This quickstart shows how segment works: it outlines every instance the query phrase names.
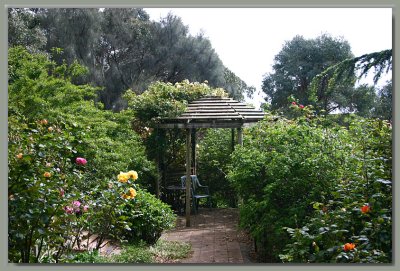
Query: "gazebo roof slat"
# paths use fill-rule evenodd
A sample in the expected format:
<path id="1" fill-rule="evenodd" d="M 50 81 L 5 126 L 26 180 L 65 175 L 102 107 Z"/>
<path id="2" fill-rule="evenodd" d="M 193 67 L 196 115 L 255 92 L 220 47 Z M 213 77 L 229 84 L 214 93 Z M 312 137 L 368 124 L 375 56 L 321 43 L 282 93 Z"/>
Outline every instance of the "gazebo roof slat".
<path id="1" fill-rule="evenodd" d="M 197 100 L 192 102 L 191 103 L 191 104 L 208 103 L 239 103 L 238 101 L 232 100 Z"/>
<path id="2" fill-rule="evenodd" d="M 262 116 L 263 118 L 264 114 L 265 113 L 259 112 L 239 112 L 231 111 L 229 112 L 186 112 L 180 115 L 181 116 L 204 116 L 227 116 L 233 115 L 234 116 L 242 115 L 243 116 L 247 115 Z"/>
<path id="3" fill-rule="evenodd" d="M 214 99 L 223 100 L 233 100 L 232 98 L 228 97 L 212 96 L 204 96 L 196 100 L 204 100 L 211 99 L 216 100 Z"/>
<path id="4" fill-rule="evenodd" d="M 232 111 L 234 112 L 219 112 L 215 113 L 203 112 L 186 112 L 180 115 L 183 116 L 217 116 L 227 116 L 234 115 L 232 116 L 237 116 L 241 115 L 239 113 Z"/>
<path id="5" fill-rule="evenodd" d="M 235 114 L 237 115 L 222 115 L 218 116 L 212 115 L 197 115 L 185 116 L 177 117 L 177 119 L 189 119 L 187 120 L 194 119 L 210 119 L 208 120 L 215 119 L 242 119 L 243 117 L 239 115 Z"/>
<path id="6" fill-rule="evenodd" d="M 161 123 L 157 124 L 159 128 L 238 128 L 256 123 L 264 117 L 264 112 L 256 109 L 253 107 L 241 102 L 228 98 L 214 97 L 211 96 L 198 99 L 189 103 L 185 112 L 175 118 L 169 118 L 161 119 Z"/>
<path id="7" fill-rule="evenodd" d="M 236 106 L 247 106 L 246 104 L 242 103 L 228 103 L 214 102 L 212 103 L 206 102 L 202 103 L 191 103 L 187 106 L 195 107 L 198 106 L 231 106 L 229 105 Z"/>
<path id="8" fill-rule="evenodd" d="M 190 105 L 189 107 L 188 105 L 188 109 L 218 109 L 216 110 L 225 109 L 236 109 L 236 108 L 240 109 L 244 109 L 255 110 L 254 108 L 249 107 L 245 105 L 234 105 L 236 106 L 228 105 L 214 105 L 210 106 L 204 105 L 194 106 Z"/>
<path id="9" fill-rule="evenodd" d="M 221 112 L 221 110 L 215 109 L 196 109 L 188 108 L 188 109 L 185 113 L 199 112 L 200 113 L 217 113 Z M 226 108 L 225 110 L 224 108 L 224 112 L 237 112 L 237 110 L 235 110 L 232 108 Z"/>

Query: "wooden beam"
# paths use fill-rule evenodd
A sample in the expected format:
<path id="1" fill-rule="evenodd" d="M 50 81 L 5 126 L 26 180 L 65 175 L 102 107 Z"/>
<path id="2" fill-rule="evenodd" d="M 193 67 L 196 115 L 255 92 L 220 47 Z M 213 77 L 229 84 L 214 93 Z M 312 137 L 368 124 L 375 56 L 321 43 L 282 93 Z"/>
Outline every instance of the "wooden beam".
<path id="1" fill-rule="evenodd" d="M 226 100 L 216 100 L 208 99 L 206 100 L 201 100 L 193 101 L 189 104 L 193 104 L 208 103 L 238 103 L 238 101 L 228 99 Z"/>
<path id="2" fill-rule="evenodd" d="M 204 103 L 200 104 L 188 104 L 188 108 L 202 108 L 200 107 L 207 108 L 213 108 L 230 107 L 237 107 L 241 108 L 246 107 L 244 108 L 249 107 L 248 105 L 239 103 L 233 104 L 235 103 Z"/>
<path id="3" fill-rule="evenodd" d="M 192 174 L 195 175 L 196 175 L 197 171 L 197 167 L 196 162 L 197 164 L 196 157 L 196 129 L 194 128 L 192 129 L 191 130 L 192 136 L 191 140 L 192 142 L 191 146 L 192 156 L 191 158 L 192 162 L 192 167 L 193 169 Z"/>
<path id="4" fill-rule="evenodd" d="M 190 223 L 191 199 L 191 171 L 191 153 L 190 149 L 191 145 L 191 131 L 190 129 L 186 129 L 186 198 L 185 196 L 186 202 L 186 227 L 190 227 Z"/>
<path id="5" fill-rule="evenodd" d="M 198 115 L 200 116 L 192 116 L 184 117 L 186 116 L 178 117 L 176 118 L 179 119 L 207 119 L 211 120 L 224 119 L 241 119 L 242 117 L 236 114 L 235 115 L 231 115 L 213 116 L 207 116 L 209 115 L 204 116 Z"/>
<path id="6" fill-rule="evenodd" d="M 157 128 L 170 129 L 176 128 L 180 129 L 201 128 L 233 128 L 246 127 L 250 127 L 256 124 L 257 122 L 258 121 L 250 122 L 246 122 L 246 120 L 242 121 L 222 122 L 217 122 L 187 123 L 183 122 L 167 123 L 163 123 L 157 124 Z"/>

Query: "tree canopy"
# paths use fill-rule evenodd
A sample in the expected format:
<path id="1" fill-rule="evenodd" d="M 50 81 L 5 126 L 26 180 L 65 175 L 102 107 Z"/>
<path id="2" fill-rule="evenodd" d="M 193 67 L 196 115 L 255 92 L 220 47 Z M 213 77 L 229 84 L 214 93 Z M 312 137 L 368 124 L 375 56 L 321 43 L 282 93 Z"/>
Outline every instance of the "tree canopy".
<path id="1" fill-rule="evenodd" d="M 342 84 L 354 84 L 356 80 L 361 78 L 367 74 L 373 67 L 374 71 L 374 76 L 373 80 L 375 85 L 383 73 L 388 73 L 392 68 L 392 49 L 388 49 L 379 52 L 375 52 L 356 57 L 346 59 L 329 67 L 315 77 L 311 83 L 310 88 L 310 99 L 317 103 L 320 101 L 319 97 L 320 93 L 333 92 L 335 87 Z M 359 105 L 368 101 L 365 100 L 366 96 L 364 94 L 363 99 L 359 101 Z M 353 103 L 348 105 L 351 109 L 355 101 L 349 101 Z M 369 103 L 373 104 L 371 101 L 373 95 L 369 95 L 371 96 Z M 351 89 L 349 97 L 353 94 Z M 357 97 L 357 90 L 355 94 Z M 357 98 L 362 98 L 361 96 Z M 355 90 L 361 89 L 359 88 Z"/>
<path id="2" fill-rule="evenodd" d="M 62 48 L 62 53 L 52 59 L 61 65 L 64 60 L 68 65 L 75 61 L 88 68 L 89 72 L 85 78 L 80 78 L 79 83 L 89 83 L 103 88 L 98 97 L 107 109 L 119 110 L 126 108 L 127 104 L 121 95 L 129 88 L 137 94 L 143 93 L 152 82 L 157 81 L 176 83 L 185 80 L 201 82 L 207 81 L 211 87 L 221 87 L 227 90 L 233 98 L 243 100 L 245 95 L 251 95 L 255 90 L 254 86 L 249 86 L 225 66 L 213 48 L 209 39 L 200 34 L 193 36 L 189 34 L 188 28 L 179 17 L 170 14 L 158 21 L 151 21 L 148 14 L 142 8 L 109 8 L 103 9 L 83 8 L 59 8 L 43 9 L 9 9 L 9 25 L 10 33 L 9 46 L 21 45 L 25 47 L 31 46 L 33 50 L 49 53 L 54 48 Z"/>
<path id="3" fill-rule="evenodd" d="M 301 36 L 296 36 L 291 40 L 286 42 L 280 52 L 275 56 L 273 68 L 273 72 L 266 75 L 263 81 L 262 89 L 267 95 L 266 101 L 271 103 L 271 109 L 275 110 L 285 108 L 288 103 L 288 97 L 292 96 L 302 104 L 307 104 L 311 103 L 309 96 L 309 86 L 314 77 L 329 67 L 348 58 L 353 57 L 349 43 L 341 38 L 334 38 L 327 34 L 324 34 L 314 39 L 306 39 Z M 318 101 L 324 103 L 325 110 L 331 111 L 338 107 L 342 107 L 347 106 L 346 91 L 353 86 L 351 84 L 336 85 L 334 91 L 328 92 L 320 92 L 318 96 Z"/>

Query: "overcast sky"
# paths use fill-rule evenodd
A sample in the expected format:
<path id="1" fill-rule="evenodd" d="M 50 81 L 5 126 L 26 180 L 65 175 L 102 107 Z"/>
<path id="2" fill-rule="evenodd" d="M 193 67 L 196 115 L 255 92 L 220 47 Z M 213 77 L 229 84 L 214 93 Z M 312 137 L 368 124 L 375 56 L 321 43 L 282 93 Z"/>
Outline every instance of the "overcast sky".
<path id="1" fill-rule="evenodd" d="M 183 23 L 189 27 L 190 34 L 195 35 L 202 31 L 210 40 L 213 47 L 226 67 L 232 71 L 249 85 L 256 87 L 257 91 L 261 91 L 263 75 L 272 71 L 273 60 L 275 55 L 279 53 L 285 41 L 290 41 L 296 34 L 308 39 L 315 38 L 326 32 L 334 37 L 342 37 L 350 43 L 353 54 L 358 57 L 363 54 L 392 48 L 392 9 L 388 8 L 173 8 L 145 8 L 146 12 L 150 15 L 150 19 L 158 21 L 170 12 L 182 18 Z M 252 102 L 257 106 L 262 99 L 258 95 Z"/>

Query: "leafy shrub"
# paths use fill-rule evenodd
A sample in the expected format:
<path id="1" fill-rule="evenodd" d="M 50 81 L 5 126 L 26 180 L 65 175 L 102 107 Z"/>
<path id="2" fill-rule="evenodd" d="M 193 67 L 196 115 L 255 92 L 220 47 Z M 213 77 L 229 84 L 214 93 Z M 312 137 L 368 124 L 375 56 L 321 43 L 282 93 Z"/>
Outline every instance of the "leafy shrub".
<path id="1" fill-rule="evenodd" d="M 304 110 L 305 117 L 298 117 L 293 120 L 286 120 L 271 116 L 254 128 L 246 131 L 245 144 L 243 148 L 239 148 L 232 154 L 232 167 L 228 176 L 244 199 L 244 204 L 241 208 L 241 226 L 249 229 L 257 244 L 264 261 L 305 262 L 391 262 L 391 226 L 392 201 L 391 186 L 391 125 L 383 121 L 369 120 L 355 117 L 346 124 L 347 128 L 334 124 L 331 118 L 316 118 Z M 296 114 L 301 114 L 303 109 L 293 104 Z"/>
<path id="2" fill-rule="evenodd" d="M 187 80 L 173 84 L 171 83 L 156 82 L 150 85 L 144 93 L 140 95 L 135 95 L 134 91 L 128 90 L 123 97 L 128 100 L 128 106 L 134 111 L 136 120 L 142 123 L 141 127 L 151 127 L 153 122 L 157 122 L 160 118 L 175 117 L 185 110 L 187 103 L 206 95 L 214 95 L 227 96 L 227 93 L 221 88 L 214 89 L 208 86 L 206 82 L 200 83 L 196 82 L 192 83 Z"/>
<path id="3" fill-rule="evenodd" d="M 87 214 L 82 213 L 80 218 L 67 213 L 65 207 L 76 201 L 82 201 L 84 194 L 78 189 L 84 167 L 76 163 L 77 152 L 75 148 L 79 144 L 79 140 L 70 134 L 72 130 L 64 123 L 50 123 L 45 119 L 35 122 L 26 122 L 22 116 L 10 116 L 9 120 L 8 179 L 9 209 L 9 260 L 13 262 L 38 262 L 44 250 L 53 250 L 57 260 L 62 253 L 61 249 L 71 248 L 74 242 L 72 238 L 75 234 L 75 229 L 82 224 Z M 36 245 L 37 249 L 33 250 Z"/>
<path id="4" fill-rule="evenodd" d="M 71 255 L 71 258 L 66 261 L 69 263 L 107 263 L 109 259 L 100 255 L 98 250 L 93 250 L 91 251 L 85 251 L 80 253 L 74 254 L 76 255 Z"/>
<path id="5" fill-rule="evenodd" d="M 9 219 L 9 262 L 56 262 L 64 260 L 63 254 L 69 254 L 75 245 L 79 245 L 80 235 L 84 229 L 97 234 L 102 238 L 111 237 L 120 238 L 118 233 L 130 226 L 123 218 L 128 199 L 122 199 L 118 189 L 110 189 L 109 185 L 115 177 L 115 172 L 135 168 L 141 177 L 134 185 L 151 188 L 157 177 L 154 164 L 146 158 L 145 150 L 138 136 L 129 128 L 132 115 L 129 111 L 119 113 L 105 112 L 93 101 L 97 89 L 87 85 L 78 86 L 71 83 L 72 78 L 81 74 L 86 70 L 75 63 L 71 65 L 56 65 L 44 55 L 30 54 L 23 48 L 17 47 L 9 49 L 9 147 L 8 151 Z M 89 160 L 85 166 L 76 164 L 76 157 L 85 157 Z M 71 211 L 73 201 L 79 201 L 80 207 L 79 213 Z M 157 200 L 147 196 L 153 204 L 158 205 Z M 157 224 L 156 229 L 166 226 Z M 120 183 L 113 188 L 122 188 Z M 84 213 L 82 208 L 87 205 Z"/>
<path id="6" fill-rule="evenodd" d="M 198 174 L 202 184 L 207 186 L 208 184 L 211 195 L 213 204 L 217 207 L 223 206 L 224 207 L 237 207 L 237 197 L 236 192 L 229 181 L 227 180 L 226 175 L 228 171 L 228 167 L 231 161 L 230 156 L 232 152 L 232 146 L 231 129 L 207 129 L 203 138 L 199 141 L 198 154 Z"/>
<path id="7" fill-rule="evenodd" d="M 391 152 L 391 129 L 389 124 L 383 121 L 361 119 L 352 122 L 349 129 L 349 140 L 354 146 L 344 162 L 345 172 L 344 178 L 334 180 L 336 185 L 329 200 L 313 203 L 315 211 L 308 222 L 302 228 L 286 228 L 292 239 L 284 252 L 280 256 L 282 260 L 293 262 L 351 262 L 374 263 L 387 263 L 392 261 L 392 225 L 391 221 L 392 213 Z M 354 248 L 346 250 L 345 243 L 355 244 Z"/>
<path id="8" fill-rule="evenodd" d="M 137 195 L 135 202 L 126 206 L 124 210 L 124 214 L 131 230 L 125 232 L 125 238 L 130 241 L 143 240 L 149 244 L 153 244 L 157 242 L 163 231 L 173 228 L 176 220 L 176 216 L 170 207 L 170 206 L 164 203 L 153 195 L 143 190 Z"/>
<path id="9" fill-rule="evenodd" d="M 124 96 L 128 103 L 128 108 L 133 112 L 132 127 L 141 137 L 146 147 L 147 154 L 150 159 L 158 160 L 163 173 L 170 171 L 179 171 L 179 167 L 185 164 L 185 131 L 181 129 L 155 129 L 155 125 L 159 122 L 161 118 L 169 118 L 177 116 L 185 110 L 188 103 L 194 100 L 207 95 L 214 95 L 226 97 L 227 93 L 223 89 L 210 87 L 206 82 L 201 83 L 185 80 L 174 84 L 154 81 L 144 93 L 137 95 L 129 89 Z M 162 177 L 165 182 L 165 174 Z M 161 186 L 166 184 L 162 181 Z"/>

